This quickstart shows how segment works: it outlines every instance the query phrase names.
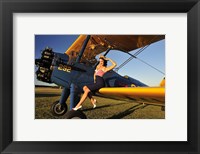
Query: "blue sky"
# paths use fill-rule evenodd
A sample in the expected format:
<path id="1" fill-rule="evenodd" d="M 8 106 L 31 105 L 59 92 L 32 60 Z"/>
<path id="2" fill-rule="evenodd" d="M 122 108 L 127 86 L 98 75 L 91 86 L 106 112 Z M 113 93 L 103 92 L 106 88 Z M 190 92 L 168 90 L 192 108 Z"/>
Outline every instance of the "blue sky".
<path id="1" fill-rule="evenodd" d="M 158 86 L 160 82 L 165 75 L 159 72 L 138 60 L 139 59 L 133 59 L 117 72 L 122 75 L 127 75 L 141 81 L 142 82 L 150 86 Z M 52 50 L 55 52 L 64 53 L 78 37 L 78 35 L 35 35 L 35 58 L 40 58 L 41 56 L 41 51 L 47 46 L 54 49 Z M 148 47 L 141 53 L 137 56 L 140 59 L 146 62 L 156 68 L 165 73 L 165 40 L 162 40 L 152 44 Z M 107 56 L 117 62 L 118 66 L 121 64 L 131 56 L 127 54 L 120 51 L 118 51 L 114 50 L 109 52 Z M 46 85 L 46 83 L 42 82 L 41 82 L 36 79 L 35 82 L 36 85 Z M 129 52 L 133 54 L 139 50 L 139 49 Z"/>

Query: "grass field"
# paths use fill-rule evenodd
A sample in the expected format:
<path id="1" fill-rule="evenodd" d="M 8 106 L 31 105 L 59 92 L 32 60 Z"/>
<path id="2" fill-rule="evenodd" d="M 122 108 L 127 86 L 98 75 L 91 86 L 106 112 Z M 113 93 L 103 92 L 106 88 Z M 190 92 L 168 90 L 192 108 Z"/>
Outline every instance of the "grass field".
<path id="1" fill-rule="evenodd" d="M 165 111 L 161 111 L 161 106 L 145 105 L 132 101 L 125 101 L 113 99 L 104 98 L 95 96 L 98 102 L 97 101 L 97 106 L 94 110 L 88 98 L 85 103 L 84 101 L 82 112 L 83 110 L 84 114 L 86 114 L 87 118 L 90 119 L 164 119 L 165 117 Z M 60 99 L 60 97 L 61 89 L 51 88 L 41 88 L 37 87 L 35 90 L 35 118 L 38 119 L 65 119 L 65 115 L 61 117 L 57 117 L 53 116 L 50 109 L 53 102 L 54 102 Z M 67 102 L 68 108 L 69 106 L 69 100 L 68 98 Z"/>

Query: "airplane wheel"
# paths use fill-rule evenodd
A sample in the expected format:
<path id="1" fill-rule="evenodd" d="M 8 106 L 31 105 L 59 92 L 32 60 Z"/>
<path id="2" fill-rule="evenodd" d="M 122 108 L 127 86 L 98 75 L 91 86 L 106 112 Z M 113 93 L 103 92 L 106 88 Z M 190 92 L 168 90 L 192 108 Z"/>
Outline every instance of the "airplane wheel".
<path id="1" fill-rule="evenodd" d="M 63 115 L 67 112 L 68 108 L 66 103 L 65 105 L 65 103 L 61 105 L 59 102 L 60 101 L 57 101 L 53 103 L 51 107 L 52 114 L 55 116 L 61 116 Z"/>
<path id="2" fill-rule="evenodd" d="M 165 111 L 165 106 L 162 106 L 161 109 L 161 111 Z"/>
<path id="3" fill-rule="evenodd" d="M 67 119 L 87 119 L 86 115 L 81 111 L 79 110 L 76 111 L 72 110 L 68 112 L 67 111 L 66 118 Z"/>

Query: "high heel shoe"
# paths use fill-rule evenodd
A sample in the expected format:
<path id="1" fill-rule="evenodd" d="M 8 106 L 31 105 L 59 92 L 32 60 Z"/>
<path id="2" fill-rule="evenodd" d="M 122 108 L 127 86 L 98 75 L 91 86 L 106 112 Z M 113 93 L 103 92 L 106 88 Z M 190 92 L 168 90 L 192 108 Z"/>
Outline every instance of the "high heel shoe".
<path id="1" fill-rule="evenodd" d="M 97 105 L 96 104 L 97 100 L 96 102 L 96 99 L 94 99 L 93 106 L 93 108 L 96 108 Z"/>
<path id="2" fill-rule="evenodd" d="M 76 108 L 71 108 L 75 111 L 76 111 L 82 108 L 82 106 L 81 104 L 78 108 L 74 107 Z"/>

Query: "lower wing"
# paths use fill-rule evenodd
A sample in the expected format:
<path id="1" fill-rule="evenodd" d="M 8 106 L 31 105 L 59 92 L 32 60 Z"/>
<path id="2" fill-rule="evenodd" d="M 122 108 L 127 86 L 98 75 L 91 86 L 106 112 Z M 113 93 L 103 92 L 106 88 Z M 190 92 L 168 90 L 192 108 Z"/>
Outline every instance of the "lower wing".
<path id="1" fill-rule="evenodd" d="M 107 97 L 113 98 L 134 100 L 135 101 L 141 101 L 141 103 L 150 104 L 160 105 L 164 106 L 165 104 L 165 87 L 105 87 L 107 88 L 102 88 L 99 90 L 99 94 L 100 94 Z"/>

